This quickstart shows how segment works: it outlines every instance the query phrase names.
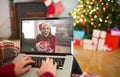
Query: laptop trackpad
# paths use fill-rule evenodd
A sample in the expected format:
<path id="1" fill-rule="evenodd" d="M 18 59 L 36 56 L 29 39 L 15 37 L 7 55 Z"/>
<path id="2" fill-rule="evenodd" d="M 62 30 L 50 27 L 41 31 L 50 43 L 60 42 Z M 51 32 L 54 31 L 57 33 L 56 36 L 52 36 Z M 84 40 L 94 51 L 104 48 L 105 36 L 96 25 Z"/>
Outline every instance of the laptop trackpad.
<path id="1" fill-rule="evenodd" d="M 68 71 L 69 70 L 57 70 L 57 74 L 56 77 L 70 77 L 70 75 Z"/>
<path id="2" fill-rule="evenodd" d="M 36 69 L 33 68 L 24 74 L 18 77 L 38 77 L 38 75 L 36 73 Z"/>

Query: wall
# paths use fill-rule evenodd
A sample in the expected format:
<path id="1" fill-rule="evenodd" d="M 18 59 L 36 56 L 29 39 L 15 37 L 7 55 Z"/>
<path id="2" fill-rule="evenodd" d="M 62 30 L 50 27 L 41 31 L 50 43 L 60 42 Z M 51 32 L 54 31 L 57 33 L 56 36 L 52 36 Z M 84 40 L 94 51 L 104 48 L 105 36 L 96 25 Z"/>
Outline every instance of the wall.
<path id="1" fill-rule="evenodd" d="M 0 20 L 0 39 L 2 37 L 3 39 L 3 37 L 7 38 L 11 36 L 11 32 L 10 19 L 9 6 L 9 0 L 1 0 L 0 5 L 0 12 L 1 10 L 0 17 L 1 17 Z M 70 16 L 68 14 L 74 9 L 78 2 L 78 0 L 61 0 L 65 9 L 61 15 L 62 17 L 66 16 Z M 18 2 L 34 1 L 36 0 L 14 0 L 15 3 Z"/>
<path id="2" fill-rule="evenodd" d="M 75 8 L 78 3 L 78 0 L 61 0 L 65 9 L 61 15 L 60 16 L 60 17 L 69 16 L 68 14 Z M 14 0 L 15 4 L 17 2 L 25 2 L 34 1 L 38 1 L 36 0 Z M 72 6 L 71 7 L 71 5 L 72 5 Z"/>
<path id="3" fill-rule="evenodd" d="M 69 13 L 73 11 L 73 9 L 77 6 L 78 2 L 78 0 L 61 0 L 65 9 L 61 15 L 60 16 L 64 17 L 65 16 L 69 16 Z"/>
<path id="4" fill-rule="evenodd" d="M 0 5 L 0 12 L 1 10 L 0 14 L 0 18 L 1 16 L 0 21 L 0 39 L 2 37 L 6 37 L 6 38 L 10 37 L 11 33 L 10 21 L 10 17 L 9 13 L 10 15 L 9 10 L 9 0 L 1 0 Z M 72 13 L 72 11 L 76 6 L 78 4 L 78 0 L 60 0 L 62 1 L 65 8 L 65 9 L 61 16 L 63 17 L 66 16 L 70 16 L 68 15 L 71 11 Z M 32 1 L 34 0 L 13 0 L 16 2 Z M 120 3 L 120 0 L 117 1 Z"/>
<path id="5" fill-rule="evenodd" d="M 3 37 L 8 38 L 11 34 L 10 21 L 9 7 L 9 0 L 1 0 L 0 3 L 0 18 L 1 16 L 0 21 L 0 38 L 5 38 Z"/>

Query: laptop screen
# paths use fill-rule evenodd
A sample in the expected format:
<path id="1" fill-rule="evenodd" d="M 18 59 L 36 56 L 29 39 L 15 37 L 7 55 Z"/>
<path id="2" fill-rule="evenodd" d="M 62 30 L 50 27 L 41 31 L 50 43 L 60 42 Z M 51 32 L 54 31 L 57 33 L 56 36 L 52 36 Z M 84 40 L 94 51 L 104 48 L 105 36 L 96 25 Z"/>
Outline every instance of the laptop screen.
<path id="1" fill-rule="evenodd" d="M 32 52 L 49 53 L 71 53 L 71 49 L 73 37 L 73 18 L 71 17 L 62 17 L 60 18 L 37 18 L 21 19 L 21 33 L 20 31 L 21 35 L 21 51 L 24 52 Z"/>

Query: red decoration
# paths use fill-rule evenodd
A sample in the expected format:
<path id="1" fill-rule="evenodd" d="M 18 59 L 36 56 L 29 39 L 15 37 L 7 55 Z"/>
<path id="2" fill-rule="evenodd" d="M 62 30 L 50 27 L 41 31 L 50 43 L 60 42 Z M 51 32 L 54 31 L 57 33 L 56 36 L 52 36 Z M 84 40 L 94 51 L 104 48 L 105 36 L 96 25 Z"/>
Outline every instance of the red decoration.
<path id="1" fill-rule="evenodd" d="M 97 15 L 101 14 L 99 13 L 101 12 L 96 12 Z"/>
<path id="2" fill-rule="evenodd" d="M 83 26 L 87 23 L 83 20 L 81 23 Z"/>
<path id="3" fill-rule="evenodd" d="M 112 12 L 115 12 L 114 8 L 113 10 L 112 8 Z"/>
<path id="4" fill-rule="evenodd" d="M 47 16 L 50 17 L 54 15 L 55 13 L 55 8 L 53 3 L 52 3 L 48 6 L 47 11 Z"/>
<path id="5" fill-rule="evenodd" d="M 107 4 L 105 7 L 107 10 L 109 8 Z"/>
<path id="6" fill-rule="evenodd" d="M 80 40 L 74 40 L 74 45 L 80 45 Z"/>
<path id="7" fill-rule="evenodd" d="M 107 33 L 105 41 L 105 45 L 109 48 L 111 48 L 111 50 L 115 50 L 118 49 L 119 41 L 119 36 L 113 36 L 109 33 Z"/>
<path id="8" fill-rule="evenodd" d="M 51 1 L 53 0 L 43 0 L 43 1 L 47 7 L 47 17 L 51 17 L 54 16 L 55 12 L 55 7 L 53 2 Z"/>

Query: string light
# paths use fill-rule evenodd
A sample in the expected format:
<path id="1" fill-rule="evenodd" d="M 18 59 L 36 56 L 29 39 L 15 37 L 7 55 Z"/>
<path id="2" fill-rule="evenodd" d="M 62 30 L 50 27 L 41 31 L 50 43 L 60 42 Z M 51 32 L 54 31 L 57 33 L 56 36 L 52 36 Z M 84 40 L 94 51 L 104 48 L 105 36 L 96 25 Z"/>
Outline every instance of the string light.
<path id="1" fill-rule="evenodd" d="M 97 18 L 97 15 L 95 15 L 94 18 Z"/>
<path id="2" fill-rule="evenodd" d="M 103 21 L 102 18 L 99 18 L 99 21 L 102 22 Z"/>
<path id="3" fill-rule="evenodd" d="M 98 28 L 102 26 L 103 26 L 103 24 L 109 24 L 107 23 L 112 24 L 112 20 L 110 20 L 111 18 L 111 14 L 109 15 L 108 13 L 108 16 L 104 16 L 103 12 L 104 13 L 105 13 L 109 12 L 107 10 L 109 9 L 109 5 L 113 3 L 109 3 L 112 2 L 114 2 L 114 0 L 107 0 L 105 1 L 101 0 L 95 1 L 97 0 L 78 0 L 78 4 L 79 2 L 78 6 L 73 10 L 75 11 L 71 13 L 71 17 L 72 15 L 74 19 L 74 25 L 79 24 L 81 25 L 81 23 L 85 23 L 86 26 L 88 26 L 88 24 L 94 25 L 94 27 Z M 101 24 L 102 22 L 102 25 Z"/>

